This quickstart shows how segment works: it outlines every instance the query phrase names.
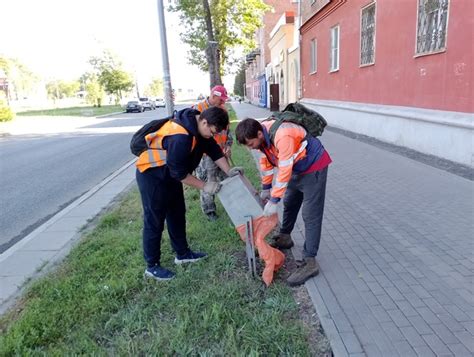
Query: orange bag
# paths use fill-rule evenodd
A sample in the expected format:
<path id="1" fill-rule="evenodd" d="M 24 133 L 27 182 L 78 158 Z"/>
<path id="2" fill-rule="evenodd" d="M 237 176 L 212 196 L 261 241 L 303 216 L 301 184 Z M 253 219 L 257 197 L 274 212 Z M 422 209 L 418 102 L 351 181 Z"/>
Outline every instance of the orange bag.
<path id="1" fill-rule="evenodd" d="M 260 257 L 265 263 L 265 267 L 262 275 L 262 279 L 268 287 L 273 279 L 273 274 L 284 264 L 285 255 L 280 251 L 270 246 L 265 240 L 266 235 L 275 227 L 278 222 L 278 217 L 276 214 L 269 217 L 261 216 L 252 220 L 254 244 L 256 249 L 257 249 Z M 246 225 L 244 224 L 236 228 L 242 240 L 245 242 L 246 238 Z"/>

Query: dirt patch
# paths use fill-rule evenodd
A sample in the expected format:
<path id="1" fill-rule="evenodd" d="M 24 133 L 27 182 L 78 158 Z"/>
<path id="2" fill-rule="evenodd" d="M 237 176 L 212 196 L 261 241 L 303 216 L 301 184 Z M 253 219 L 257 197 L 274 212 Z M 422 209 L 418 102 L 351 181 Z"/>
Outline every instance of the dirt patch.
<path id="1" fill-rule="evenodd" d="M 329 357 L 333 356 L 329 341 L 325 334 L 312 301 L 305 286 L 301 284 L 301 286 L 289 288 L 292 290 L 293 296 L 298 306 L 300 320 L 301 320 L 309 333 L 308 338 L 308 343 L 311 350 L 311 355 L 321 357 Z M 282 268 L 279 274 L 279 279 L 285 280 L 291 273 L 295 271 L 297 267 L 297 263 L 289 249 L 284 251 L 286 257 L 284 266 Z"/>
<path id="2" fill-rule="evenodd" d="M 310 348 L 312 356 L 325 357 L 329 357 L 333 356 L 329 341 L 325 334 L 312 301 L 305 286 L 302 285 L 298 287 L 290 288 L 294 298 L 298 306 L 299 318 L 301 320 L 308 332 L 308 344 Z M 275 276 L 275 280 L 280 280 L 284 282 L 292 272 L 296 271 L 297 263 L 289 249 L 284 251 L 286 257 L 284 264 Z M 237 259 L 239 268 L 247 270 L 248 268 L 245 250 L 241 250 L 233 254 Z M 256 252 L 256 267 L 257 273 L 260 277 L 264 268 L 262 260 L 258 258 L 258 252 Z"/>

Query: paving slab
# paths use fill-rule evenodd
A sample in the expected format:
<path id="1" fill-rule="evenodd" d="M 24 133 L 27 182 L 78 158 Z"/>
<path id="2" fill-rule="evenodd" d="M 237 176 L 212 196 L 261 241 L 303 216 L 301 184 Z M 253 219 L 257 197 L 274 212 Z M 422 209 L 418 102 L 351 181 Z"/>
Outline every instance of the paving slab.
<path id="1" fill-rule="evenodd" d="M 321 268 L 321 274 L 305 283 L 336 356 L 356 355 L 377 356 L 408 356 L 463 355 L 474 352 L 473 320 L 474 316 L 474 239 L 474 185 L 468 176 L 459 176 L 455 170 L 450 172 L 424 160 L 416 161 L 416 155 L 405 156 L 396 150 L 389 150 L 355 139 L 341 131 L 332 131 L 330 127 L 320 138 L 334 161 L 329 168 L 322 238 L 318 258 Z M 293 255 L 299 256 L 304 239 L 304 224 L 300 215 L 295 226 Z M 261 108 L 257 108 L 254 115 L 249 104 L 234 105 L 239 118 L 256 116 L 266 117 Z"/>

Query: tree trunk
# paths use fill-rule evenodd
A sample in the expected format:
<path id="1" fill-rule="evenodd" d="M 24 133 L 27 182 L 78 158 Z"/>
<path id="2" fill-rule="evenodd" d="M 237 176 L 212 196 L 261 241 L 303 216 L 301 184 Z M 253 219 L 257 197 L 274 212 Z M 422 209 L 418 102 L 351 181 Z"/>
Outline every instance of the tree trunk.
<path id="1" fill-rule="evenodd" d="M 208 39 L 208 45 L 205 52 L 207 60 L 209 64 L 210 84 L 211 89 L 213 86 L 222 84 L 220 73 L 220 62 L 218 59 L 218 44 L 215 40 L 214 36 L 212 20 L 209 3 L 208 0 L 203 0 L 203 4 L 205 15 L 207 37 Z"/>

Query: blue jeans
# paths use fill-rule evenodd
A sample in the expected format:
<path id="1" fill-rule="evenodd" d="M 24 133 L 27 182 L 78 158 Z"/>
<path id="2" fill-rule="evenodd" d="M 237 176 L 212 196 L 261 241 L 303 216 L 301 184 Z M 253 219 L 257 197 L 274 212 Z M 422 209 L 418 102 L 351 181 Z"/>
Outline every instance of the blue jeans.
<path id="1" fill-rule="evenodd" d="M 321 235 L 324 206 L 327 176 L 328 167 L 324 168 L 326 169 L 303 175 L 293 175 L 288 185 L 284 198 L 284 205 L 283 220 L 280 233 L 290 234 L 294 227 L 299 211 L 302 205 L 302 215 L 305 226 L 305 240 L 303 254 L 304 257 L 316 257 L 319 247 Z"/>
<path id="2" fill-rule="evenodd" d="M 144 215 L 143 242 L 144 257 L 148 267 L 160 265 L 161 248 L 161 240 L 165 219 L 171 243 L 173 249 L 177 255 L 183 255 L 189 251 L 188 243 L 186 238 L 185 203 L 182 183 L 171 178 L 166 167 L 159 167 L 149 169 L 142 173 L 136 170 L 136 178 L 141 196 Z"/>

